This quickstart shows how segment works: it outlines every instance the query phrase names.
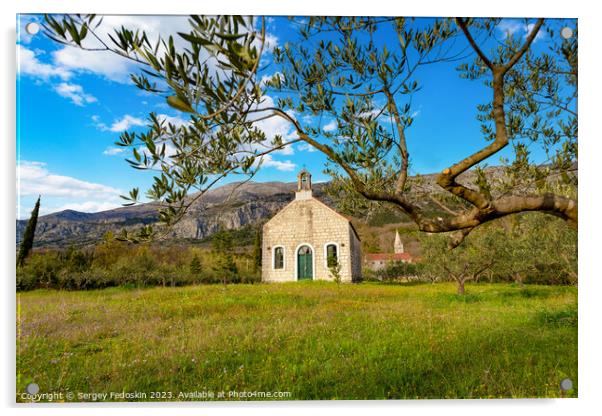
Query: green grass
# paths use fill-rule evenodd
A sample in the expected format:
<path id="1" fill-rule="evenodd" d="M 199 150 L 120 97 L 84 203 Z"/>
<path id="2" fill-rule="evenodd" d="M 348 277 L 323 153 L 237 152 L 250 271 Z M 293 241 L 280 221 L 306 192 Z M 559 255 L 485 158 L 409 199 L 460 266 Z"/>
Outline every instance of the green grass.
<path id="1" fill-rule="evenodd" d="M 458 297 L 452 284 L 390 285 L 369 284 L 344 285 L 322 282 L 284 284 L 199 286 L 179 288 L 123 289 L 116 288 L 84 292 L 36 291 L 18 294 L 17 390 L 21 393 L 31 381 L 40 385 L 40 392 L 140 392 L 171 391 L 175 400 L 179 392 L 208 391 L 290 391 L 289 400 L 318 399 L 456 398 L 517 397 L 577 397 L 577 288 L 569 287 L 526 286 L 522 288 L 499 284 L 467 285 L 467 296 Z M 575 388 L 561 394 L 559 382 L 568 376 Z"/>

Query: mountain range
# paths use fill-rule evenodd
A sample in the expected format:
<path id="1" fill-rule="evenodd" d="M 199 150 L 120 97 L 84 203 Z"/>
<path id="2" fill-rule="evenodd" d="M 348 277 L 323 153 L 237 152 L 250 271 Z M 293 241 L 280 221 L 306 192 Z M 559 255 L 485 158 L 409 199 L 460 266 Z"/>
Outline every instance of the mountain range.
<path id="1" fill-rule="evenodd" d="M 170 231 L 170 240 L 204 240 L 218 230 L 220 226 L 230 230 L 239 229 L 248 225 L 258 225 L 270 218 L 293 199 L 296 183 L 292 182 L 256 182 L 248 181 L 231 183 L 208 191 L 203 196 L 193 203 L 183 218 Z M 132 230 L 157 221 L 157 206 L 153 202 L 94 213 L 89 213 L 67 210 L 39 217 L 36 230 L 35 247 L 63 247 L 71 245 L 82 246 L 98 243 L 109 230 L 117 234 L 124 228 Z M 436 183 L 436 174 L 420 175 L 420 188 L 428 193 L 444 192 Z M 325 183 L 314 183 L 313 187 L 314 195 L 333 208 L 335 204 L 324 192 Z M 490 181 L 495 181 L 503 175 L 503 167 L 488 167 L 485 172 Z M 468 185 L 475 182 L 475 173 L 471 170 L 459 176 L 458 181 Z M 16 220 L 17 245 L 27 225 L 27 220 Z M 424 200 L 423 204 L 437 210 L 428 200 Z M 392 222 L 398 223 L 404 219 L 397 215 Z M 417 177 L 411 177 L 409 181 L 415 181 Z"/>
<path id="2" fill-rule="evenodd" d="M 192 204 L 182 220 L 169 232 L 172 239 L 204 239 L 217 231 L 221 224 L 225 229 L 238 229 L 249 224 L 253 225 L 266 220 L 276 213 L 293 199 L 296 183 L 274 182 L 239 182 L 228 184 L 208 191 L 204 196 Z M 97 243 L 109 231 L 117 233 L 124 229 L 136 229 L 143 225 L 151 224 L 157 221 L 157 206 L 154 202 L 93 213 L 87 213 L 70 210 L 66 210 L 39 217 L 36 230 L 35 247 L 62 247 L 70 245 L 85 245 Z M 325 184 L 319 183 L 313 185 L 314 195 L 330 205 L 332 203 L 324 195 L 322 190 Z M 17 244 L 20 240 L 28 220 L 17 220 L 16 224 Z"/>

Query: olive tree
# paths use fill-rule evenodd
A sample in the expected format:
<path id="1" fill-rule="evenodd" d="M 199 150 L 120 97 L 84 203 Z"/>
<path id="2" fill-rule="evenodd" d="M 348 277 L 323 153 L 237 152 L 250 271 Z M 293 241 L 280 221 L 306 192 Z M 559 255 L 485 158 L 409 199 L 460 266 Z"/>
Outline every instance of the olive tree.
<path id="1" fill-rule="evenodd" d="M 546 189 L 549 177 L 574 180 L 569 174 L 576 160 L 576 38 L 553 43 L 545 52 L 532 47 L 540 32 L 556 30 L 541 19 L 526 19 L 527 36 L 509 34 L 504 40 L 495 39 L 495 30 L 501 19 L 415 19 L 399 17 L 312 17 L 304 21 L 291 19 L 298 27 L 298 41 L 273 49 L 274 65 L 269 75 L 261 64 L 265 49 L 266 27 L 264 19 L 236 16 L 193 16 L 178 35 L 185 47 L 177 47 L 172 35 L 152 41 L 144 31 L 117 27 L 107 40 L 98 34 L 103 18 L 93 15 L 46 16 L 45 33 L 56 41 L 79 48 L 114 53 L 139 64 L 141 70 L 130 75 L 135 86 L 148 93 L 163 96 L 170 106 L 190 116 L 188 124 L 175 126 L 151 113 L 146 132 L 124 132 L 117 145 L 132 148 L 132 157 L 126 160 L 133 168 L 157 171 L 146 197 L 161 203 L 160 220 L 166 227 L 178 222 L 192 203 L 227 175 L 244 175 L 250 179 L 261 169 L 263 157 L 300 141 L 327 155 L 329 173 L 353 198 L 354 204 L 383 203 L 397 207 L 414 222 L 419 230 L 432 233 L 455 232 L 453 245 L 459 244 L 473 229 L 493 220 L 521 212 L 536 211 L 559 217 L 573 225 L 577 225 L 577 197 Z M 439 172 L 436 182 L 443 193 L 427 191 L 427 196 L 443 208 L 446 214 L 432 218 L 411 190 L 415 186 L 409 178 L 412 113 L 412 98 L 421 88 L 417 76 L 424 67 L 444 61 L 458 62 L 461 76 L 484 82 L 491 92 L 491 100 L 477 105 L 477 116 L 482 124 L 483 146 Z M 501 184 L 491 184 L 482 167 L 509 146 L 514 147 L 515 157 L 506 163 L 507 173 Z M 295 138 L 267 137 L 260 127 L 260 121 L 275 118 L 283 119 L 294 128 Z M 531 161 L 525 139 L 548 150 L 550 162 L 538 167 Z M 152 237 L 154 230 L 148 226 L 135 235 L 124 232 L 121 238 L 137 240 Z M 457 178 L 469 171 L 477 173 L 473 184 L 466 184 Z M 137 187 L 126 198 L 131 205 L 140 201 L 141 193 Z M 321 121 L 327 117 L 335 120 L 335 130 L 326 129 Z"/>
<path id="2" fill-rule="evenodd" d="M 421 243 L 423 255 L 421 273 L 433 281 L 440 280 L 454 280 L 457 285 L 457 292 L 460 296 L 465 294 L 465 282 L 470 281 L 475 281 L 483 274 L 494 269 L 498 258 L 496 252 L 500 245 L 504 243 L 503 235 L 497 229 L 487 230 L 483 228 L 472 234 L 452 250 L 448 249 L 448 241 L 444 234 L 427 234 L 421 238 Z"/>
<path id="3" fill-rule="evenodd" d="M 496 262 L 493 275 L 495 279 L 504 281 L 511 280 L 520 284 L 524 282 L 552 284 L 577 284 L 578 280 L 577 269 L 577 231 L 565 226 L 558 218 L 539 216 L 529 213 L 502 220 L 501 225 L 503 231 L 495 252 Z"/>
<path id="4" fill-rule="evenodd" d="M 501 282 L 559 284 L 577 284 L 577 231 L 563 224 L 561 220 L 552 216 L 543 216 L 532 213 L 523 213 L 481 226 L 450 251 L 448 241 L 444 234 L 426 234 L 421 237 L 422 257 L 421 274 L 432 280 L 454 280 L 458 285 L 458 293 L 463 295 L 465 281 L 478 281 L 481 276 L 489 275 L 491 282 Z"/>

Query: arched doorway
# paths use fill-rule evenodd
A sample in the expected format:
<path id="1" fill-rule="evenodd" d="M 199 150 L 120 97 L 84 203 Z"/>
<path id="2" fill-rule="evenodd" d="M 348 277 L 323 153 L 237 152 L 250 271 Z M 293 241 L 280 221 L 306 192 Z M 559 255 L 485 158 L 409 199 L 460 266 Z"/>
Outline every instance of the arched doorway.
<path id="1" fill-rule="evenodd" d="M 313 253 L 312 248 L 308 245 L 303 245 L 297 249 L 297 279 L 300 280 L 308 279 L 309 280 L 313 279 Z"/>

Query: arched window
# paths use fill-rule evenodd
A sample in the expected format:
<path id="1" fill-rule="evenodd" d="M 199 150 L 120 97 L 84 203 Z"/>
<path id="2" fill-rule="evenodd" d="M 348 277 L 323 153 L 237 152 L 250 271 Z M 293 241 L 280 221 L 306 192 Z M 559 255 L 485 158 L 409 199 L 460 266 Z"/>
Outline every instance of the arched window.
<path id="1" fill-rule="evenodd" d="M 276 269 L 284 269 L 284 247 L 280 246 L 274 248 L 273 255 L 273 268 Z"/>
<path id="2" fill-rule="evenodd" d="M 335 266 L 338 262 L 338 245 L 334 243 L 328 243 L 325 248 L 326 259 L 327 267 L 331 267 Z"/>

